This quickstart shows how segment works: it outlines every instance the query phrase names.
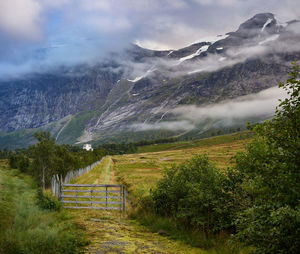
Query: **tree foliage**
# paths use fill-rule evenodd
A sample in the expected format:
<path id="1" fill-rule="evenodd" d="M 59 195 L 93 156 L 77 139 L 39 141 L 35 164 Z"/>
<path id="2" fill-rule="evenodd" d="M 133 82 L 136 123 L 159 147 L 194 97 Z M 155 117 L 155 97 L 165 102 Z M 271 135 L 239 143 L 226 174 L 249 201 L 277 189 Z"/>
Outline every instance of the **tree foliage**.
<path id="1" fill-rule="evenodd" d="M 256 139 L 250 145 L 245 153 L 240 153 L 237 157 L 237 168 L 243 175 L 243 190 L 247 195 L 251 201 L 249 207 L 240 213 L 236 222 L 238 232 L 237 236 L 242 242 L 256 247 L 258 253 L 298 253 L 300 246 L 300 208 L 299 204 L 300 198 L 300 96 L 299 65 L 294 64 L 290 77 L 285 84 L 280 83 L 279 87 L 281 87 L 287 91 L 288 97 L 279 104 L 273 119 L 257 126 L 253 129 L 257 134 Z"/>
<path id="2" fill-rule="evenodd" d="M 190 225 L 194 228 L 199 228 L 207 234 L 215 233 L 225 229 L 231 229 L 233 219 L 232 217 L 235 213 L 235 208 L 233 200 L 234 195 L 231 191 L 232 182 L 230 177 L 221 172 L 209 161 L 207 156 L 197 155 L 184 164 L 174 166 L 166 172 L 163 179 L 159 183 L 153 194 L 154 205 L 157 213 L 164 215 L 170 216 L 186 225 Z"/>
<path id="3" fill-rule="evenodd" d="M 12 151 L 4 151 L 3 156 L 9 157 L 10 165 L 13 168 L 17 168 L 22 172 L 30 174 L 34 176 L 41 187 L 44 189 L 50 185 L 51 178 L 54 174 L 58 174 L 64 177 L 70 170 L 74 170 L 85 167 L 101 159 L 103 156 L 117 154 L 132 153 L 136 151 L 136 146 L 133 144 L 105 144 L 94 148 L 94 151 L 87 151 L 78 146 L 64 145 L 60 145 L 56 144 L 54 138 L 52 138 L 49 132 L 38 132 L 34 134 L 37 141 L 37 143 L 27 149 Z"/>
<path id="4" fill-rule="evenodd" d="M 172 167 L 158 184 L 153 196 L 155 211 L 162 215 L 169 216 L 188 225 L 201 229 L 208 233 L 229 230 L 235 234 L 235 239 L 246 245 L 254 247 L 254 252 L 267 254 L 278 253 L 299 253 L 300 247 L 300 124 L 300 91 L 299 66 L 295 62 L 290 77 L 284 84 L 280 82 L 279 86 L 287 91 L 287 98 L 281 101 L 275 112 L 274 118 L 261 124 L 257 124 L 253 129 L 256 135 L 253 141 L 244 152 L 239 153 L 236 157 L 236 166 L 226 172 L 219 171 L 208 161 L 207 157 L 198 156 L 184 164 Z"/>

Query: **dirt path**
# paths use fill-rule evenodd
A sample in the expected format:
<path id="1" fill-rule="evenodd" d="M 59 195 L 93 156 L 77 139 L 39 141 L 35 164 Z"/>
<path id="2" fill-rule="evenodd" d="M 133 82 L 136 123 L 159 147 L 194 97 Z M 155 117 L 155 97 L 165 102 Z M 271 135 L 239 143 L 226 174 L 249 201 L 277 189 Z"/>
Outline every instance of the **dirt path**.
<path id="1" fill-rule="evenodd" d="M 139 225 L 136 221 L 128 219 L 124 217 L 120 217 L 120 214 L 111 212 L 87 211 L 83 212 L 78 210 L 73 212 L 79 216 L 76 216 L 78 224 L 86 228 L 89 237 L 90 243 L 86 250 L 86 253 L 125 253 L 156 253 L 161 254 L 184 253 L 201 253 L 198 249 L 194 249 L 178 242 L 171 240 L 156 233 L 152 233 L 144 227 Z"/>
<path id="2" fill-rule="evenodd" d="M 86 249 L 86 253 L 108 254 L 109 253 L 139 253 L 156 253 L 160 254 L 187 253 L 203 253 L 198 249 L 192 248 L 182 243 L 167 238 L 156 233 L 153 233 L 133 220 L 127 218 L 126 214 L 122 214 L 118 211 L 80 210 L 71 211 L 74 216 L 74 220 L 86 229 L 90 243 Z M 103 161 L 88 173 L 75 180 L 76 183 L 87 183 L 100 184 L 102 183 L 109 184 L 117 183 L 115 181 L 112 158 L 109 155 L 102 160 Z"/>

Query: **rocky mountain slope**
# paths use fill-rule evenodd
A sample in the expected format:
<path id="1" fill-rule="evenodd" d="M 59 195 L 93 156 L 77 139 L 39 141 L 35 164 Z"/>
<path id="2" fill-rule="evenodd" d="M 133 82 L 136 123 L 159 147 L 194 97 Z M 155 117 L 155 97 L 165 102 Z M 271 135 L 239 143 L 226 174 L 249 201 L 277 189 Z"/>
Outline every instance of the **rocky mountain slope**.
<path id="1" fill-rule="evenodd" d="M 216 105 L 229 100 L 238 100 L 242 96 L 252 94 L 277 85 L 279 81 L 284 81 L 291 61 L 300 60 L 300 22 L 296 21 L 280 24 L 271 12 L 256 15 L 242 24 L 236 31 L 217 36 L 215 40 L 200 42 L 178 50 L 155 51 L 132 45 L 124 52 L 112 54 L 110 58 L 92 66 L 84 64 L 70 68 L 62 67 L 47 73 L 32 73 L 21 78 L 0 81 L 0 147 L 12 147 L 28 145 L 31 141 L 31 134 L 38 129 L 47 129 L 54 135 L 59 143 L 72 143 L 118 141 L 129 141 L 150 138 L 181 136 L 196 136 L 223 123 L 213 117 L 207 117 L 200 119 L 202 115 L 197 114 L 187 119 L 181 111 L 183 105 L 191 105 L 198 110 L 209 105 Z M 233 126 L 243 125 L 246 120 L 253 119 L 257 120 L 270 117 L 270 112 L 252 115 L 246 114 L 247 118 L 236 116 Z"/>

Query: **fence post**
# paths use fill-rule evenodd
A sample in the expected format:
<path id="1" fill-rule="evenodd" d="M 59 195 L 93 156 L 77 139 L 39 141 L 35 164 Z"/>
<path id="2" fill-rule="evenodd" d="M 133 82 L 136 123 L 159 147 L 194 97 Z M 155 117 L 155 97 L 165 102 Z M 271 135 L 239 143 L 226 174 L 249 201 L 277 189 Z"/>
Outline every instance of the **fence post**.
<path id="1" fill-rule="evenodd" d="M 76 207 L 78 207 L 78 186 L 76 186 Z"/>
<path id="2" fill-rule="evenodd" d="M 108 187 L 106 185 L 106 201 L 105 206 L 107 209 L 107 193 Z"/>
<path id="3" fill-rule="evenodd" d="M 122 185 L 120 185 L 120 211 L 122 211 Z"/>
<path id="4" fill-rule="evenodd" d="M 63 200 L 64 202 L 63 197 L 64 191 L 64 187 L 63 183 L 60 183 L 61 188 L 59 189 L 61 189 L 60 194 L 60 199 L 63 205 Z M 64 205 L 63 206 L 64 208 Z"/>
<path id="5" fill-rule="evenodd" d="M 125 190 L 125 186 L 123 186 L 123 209 L 124 213 L 126 209 L 126 203 Z"/>
<path id="6" fill-rule="evenodd" d="M 93 187 L 91 187 L 91 207 L 93 207 L 93 196 L 92 195 L 93 191 Z"/>

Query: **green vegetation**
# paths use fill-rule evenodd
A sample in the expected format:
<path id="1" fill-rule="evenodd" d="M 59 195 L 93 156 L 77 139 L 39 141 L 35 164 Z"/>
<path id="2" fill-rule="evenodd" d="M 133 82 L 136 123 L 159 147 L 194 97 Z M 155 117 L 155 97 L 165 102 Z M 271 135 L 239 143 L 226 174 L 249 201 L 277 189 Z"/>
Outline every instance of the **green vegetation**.
<path id="1" fill-rule="evenodd" d="M 72 152 L 72 147 L 66 146 L 60 146 L 55 143 L 54 139 L 50 137 L 50 133 L 46 132 L 35 133 L 35 136 L 38 141 L 34 146 L 29 147 L 29 149 L 20 154 L 12 155 L 10 158 L 10 164 L 13 168 L 17 168 L 33 176 L 44 190 L 50 185 L 51 178 L 54 174 L 58 174 L 64 177 L 68 171 L 87 166 L 98 160 L 104 156 L 105 152 L 96 150 L 91 152 L 81 149 Z M 27 163 L 29 162 L 28 156 L 31 160 L 31 163 Z M 26 162 L 27 167 L 23 166 Z"/>
<path id="2" fill-rule="evenodd" d="M 88 184 L 102 184 L 106 183 L 109 184 L 110 176 L 110 170 L 112 162 L 111 157 L 109 156 L 107 156 L 103 158 L 100 164 L 96 165 L 89 173 L 84 174 L 81 176 L 71 181 L 72 183 L 77 184 L 75 183 Z"/>
<path id="3" fill-rule="evenodd" d="M 248 133 L 236 134 L 223 136 L 202 140 L 165 144 L 161 144 L 142 147 L 138 147 L 138 149 L 145 149 L 142 151 L 156 151 L 154 152 L 149 152 L 132 154 L 128 154 L 120 156 L 113 156 L 114 168 L 115 174 L 117 179 L 126 186 L 127 190 L 131 193 L 132 198 L 138 199 L 143 196 L 149 195 L 149 189 L 155 187 L 157 183 L 163 176 L 164 170 L 171 167 L 175 164 L 185 163 L 186 159 L 191 159 L 194 155 L 201 154 L 208 154 L 209 159 L 215 162 L 217 167 L 222 170 L 225 170 L 229 167 L 233 166 L 234 162 L 231 158 L 236 155 L 237 152 L 243 150 L 246 144 L 250 143 L 252 134 Z"/>
<path id="4" fill-rule="evenodd" d="M 193 232 L 204 232 L 208 239 L 217 238 L 222 232 L 234 234 L 234 240 L 252 248 L 254 253 L 298 253 L 300 246 L 300 207 L 299 203 L 300 197 L 300 167 L 300 94 L 299 65 L 294 64 L 290 79 L 284 84 L 279 84 L 288 92 L 289 97 L 280 103 L 276 111 L 275 117 L 271 120 L 255 126 L 253 130 L 256 135 L 245 151 L 239 153 L 236 157 L 236 165 L 226 170 L 217 170 L 215 166 L 209 162 L 207 156 L 195 156 L 188 162 L 172 167 L 164 173 L 163 179 L 159 180 L 152 197 L 145 197 L 141 199 L 142 208 L 148 217 L 157 216 L 163 216 L 162 222 L 171 221 L 165 225 L 180 225 L 167 230 L 176 237 L 176 232 L 182 228 L 187 228 Z"/>
<path id="5" fill-rule="evenodd" d="M 189 227 L 179 223 L 177 223 L 171 218 L 139 210 L 138 212 L 133 212 L 129 215 L 132 219 L 136 219 L 142 225 L 150 229 L 153 233 L 157 233 L 165 236 L 170 239 L 176 240 L 176 242 L 181 242 L 193 247 L 196 250 L 195 253 L 212 254 L 247 254 L 251 252 L 251 248 L 247 247 L 244 247 L 239 244 L 228 241 L 230 235 L 225 232 L 221 232 L 212 236 L 206 235 L 203 231 L 194 229 L 194 230 Z M 187 250 L 183 253 L 194 253 Z M 172 253 L 178 253 L 176 252 L 169 252 Z"/>
<path id="6" fill-rule="evenodd" d="M 87 151 L 79 147 L 67 145 L 56 145 L 54 138 L 51 137 L 49 132 L 38 132 L 34 134 L 38 142 L 35 145 L 31 146 L 27 149 L 21 149 L 14 151 L 5 151 L 1 152 L 1 156 L 9 159 L 10 166 L 13 168 L 18 169 L 22 172 L 32 175 L 43 189 L 50 186 L 51 177 L 56 174 L 64 176 L 71 170 L 74 170 L 85 167 L 99 160 L 105 155 L 116 154 L 132 153 L 136 151 L 136 147 L 132 144 L 107 144 L 95 147 L 93 151 Z"/>
<path id="7" fill-rule="evenodd" d="M 62 131 L 59 136 L 58 141 L 61 144 L 74 144 L 77 140 L 82 134 L 85 127 L 85 125 L 95 114 L 94 110 L 90 112 L 81 112 L 74 116 L 67 124 L 67 125 Z"/>
<path id="8" fill-rule="evenodd" d="M 276 111 L 275 117 L 273 119 L 255 127 L 254 130 L 258 135 L 249 146 L 246 152 L 240 153 L 237 157 L 237 164 L 236 169 L 243 177 L 241 185 L 242 189 L 249 198 L 249 204 L 243 212 L 239 213 L 236 222 L 238 232 L 237 239 L 246 244 L 251 245 L 256 247 L 258 253 L 298 253 L 300 246 L 300 203 L 300 132 L 300 96 L 299 65 L 293 64 L 293 71 L 285 84 L 279 84 L 288 92 L 289 97 L 282 101 Z"/>
<path id="9" fill-rule="evenodd" d="M 15 253 L 25 254 L 29 253 L 33 254 L 37 254 L 41 253 L 45 254 L 68 253 L 72 254 L 76 253 L 80 253 L 87 242 L 84 235 L 83 229 L 77 224 L 71 223 L 71 217 L 66 211 L 60 212 L 52 212 L 47 209 L 40 207 L 40 202 L 37 197 L 37 188 L 31 177 L 20 173 L 16 170 L 8 169 L 5 162 L 1 160 L 0 172 L 0 253 L 7 254 L 17 254 Z M 50 199 L 54 200 L 53 196 L 48 198 Z"/>
<path id="10" fill-rule="evenodd" d="M 246 131 L 242 132 L 241 132 L 219 136 L 208 138 L 189 141 L 176 142 L 172 143 L 170 142 L 166 143 L 162 142 L 161 143 L 157 142 L 153 143 L 156 145 L 147 145 L 138 147 L 137 153 L 157 152 L 159 151 L 176 150 L 194 148 L 198 148 L 211 146 L 221 144 L 225 144 L 233 142 L 237 140 L 246 140 L 252 137 L 253 136 L 253 132 Z"/>
<path id="11" fill-rule="evenodd" d="M 229 172 L 224 173 L 216 168 L 208 159 L 206 155 L 197 155 L 187 162 L 173 167 L 165 172 L 164 176 L 158 183 L 157 188 L 153 191 L 154 208 L 155 212 L 159 214 L 177 219 L 183 224 L 192 228 L 201 228 L 206 235 L 232 228 L 232 223 L 236 208 L 234 205 L 233 190 L 235 189 L 232 181 Z"/>
<path id="12" fill-rule="evenodd" d="M 207 155 L 197 155 L 189 161 L 179 165 L 174 165 L 165 172 L 163 178 L 158 183 L 151 197 L 147 196 L 140 198 L 140 208 L 133 213 L 133 217 L 138 219 L 142 224 L 149 227 L 155 232 L 163 231 L 167 235 L 175 239 L 186 242 L 193 246 L 203 248 L 212 253 L 249 253 L 251 249 L 243 248 L 238 244 L 229 243 L 228 239 L 231 233 L 234 233 L 234 219 L 236 214 L 240 208 L 236 202 L 238 189 L 236 189 L 237 181 L 237 176 L 232 170 L 221 171 L 213 164 L 209 161 Z"/>
<path id="13" fill-rule="evenodd" d="M 33 143 L 34 138 L 33 136 L 34 132 L 38 131 L 37 129 L 31 130 L 33 129 L 27 129 L 29 130 L 21 129 L 23 130 L 19 130 L 12 132 L 8 133 L 0 132 L 0 143 L 2 148 L 17 149 L 21 147 L 28 146 L 28 145 Z"/>

